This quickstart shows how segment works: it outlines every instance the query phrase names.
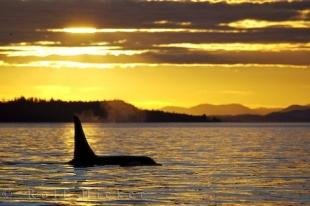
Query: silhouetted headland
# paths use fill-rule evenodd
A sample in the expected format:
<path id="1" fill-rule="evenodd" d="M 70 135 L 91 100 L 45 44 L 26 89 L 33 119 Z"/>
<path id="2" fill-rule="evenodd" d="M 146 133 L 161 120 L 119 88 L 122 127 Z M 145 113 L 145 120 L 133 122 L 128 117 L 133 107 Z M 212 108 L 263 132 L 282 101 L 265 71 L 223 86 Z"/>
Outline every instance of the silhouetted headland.
<path id="1" fill-rule="evenodd" d="M 106 101 L 90 101 L 86 102 L 80 101 L 64 101 L 51 99 L 50 101 L 33 98 L 27 98 L 22 97 L 14 100 L 0 102 L 0 122 L 71 122 L 73 115 L 78 114 L 83 121 L 92 122 L 208 122 L 219 121 L 218 119 L 205 116 L 207 115 L 194 115 L 180 114 L 155 110 L 145 110 L 139 109 L 132 105 L 120 100 Z"/>

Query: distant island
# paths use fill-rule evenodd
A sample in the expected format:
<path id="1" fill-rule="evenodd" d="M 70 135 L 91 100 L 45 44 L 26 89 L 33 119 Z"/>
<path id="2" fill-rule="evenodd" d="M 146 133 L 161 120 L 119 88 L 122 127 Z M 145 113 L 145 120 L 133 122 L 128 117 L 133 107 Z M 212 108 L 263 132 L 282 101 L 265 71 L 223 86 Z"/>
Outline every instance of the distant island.
<path id="1" fill-rule="evenodd" d="M 0 101 L 0 122 L 71 122 L 74 114 L 79 115 L 82 120 L 88 122 L 310 122 L 310 105 L 293 105 L 286 108 L 264 108 L 252 109 L 239 104 L 218 105 L 204 104 L 189 108 L 175 107 L 166 107 L 159 110 L 147 110 L 138 108 L 121 100 L 103 101 L 78 101 L 46 100 L 34 98 L 27 98 L 21 97 L 13 100 L 5 101 Z"/>
<path id="2" fill-rule="evenodd" d="M 186 107 L 168 106 L 161 108 L 162 111 L 180 113 L 195 115 L 199 115 L 204 114 L 220 116 L 225 115 L 241 115 L 245 114 L 260 115 L 265 115 L 273 112 L 277 112 L 282 110 L 284 108 L 267 108 L 263 107 L 255 108 L 250 108 L 241 104 L 223 104 L 219 105 L 211 104 L 200 104 L 190 107 Z M 310 109 L 310 104 L 309 107 Z"/>
<path id="3" fill-rule="evenodd" d="M 204 114 L 215 117 L 224 122 L 310 122 L 310 104 L 306 105 L 292 105 L 285 108 L 266 108 L 262 107 L 258 108 L 250 108 L 240 104 L 226 104 L 222 105 L 204 104 L 200 104 L 189 108 L 181 107 L 170 106 L 162 108 L 161 111 L 180 113 L 192 115 L 199 115 Z"/>

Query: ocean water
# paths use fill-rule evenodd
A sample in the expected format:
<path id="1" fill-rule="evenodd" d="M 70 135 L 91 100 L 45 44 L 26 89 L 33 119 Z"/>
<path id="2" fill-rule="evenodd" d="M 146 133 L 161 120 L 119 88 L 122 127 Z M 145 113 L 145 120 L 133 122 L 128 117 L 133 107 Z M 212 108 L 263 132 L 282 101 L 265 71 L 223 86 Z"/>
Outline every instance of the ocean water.
<path id="1" fill-rule="evenodd" d="M 73 125 L 60 123 L 50 124 L 0 124 L 0 205 L 154 205 L 310 205 L 310 124 L 305 123 L 283 124 L 278 123 L 266 124 L 193 123 L 187 124 L 180 123 L 158 124 L 85 124 L 84 129 L 90 143 L 97 154 L 113 155 L 117 154 L 148 155 L 163 165 L 152 167 L 134 167 L 100 166 L 85 168 L 74 168 L 66 163 L 72 158 L 73 148 Z"/>

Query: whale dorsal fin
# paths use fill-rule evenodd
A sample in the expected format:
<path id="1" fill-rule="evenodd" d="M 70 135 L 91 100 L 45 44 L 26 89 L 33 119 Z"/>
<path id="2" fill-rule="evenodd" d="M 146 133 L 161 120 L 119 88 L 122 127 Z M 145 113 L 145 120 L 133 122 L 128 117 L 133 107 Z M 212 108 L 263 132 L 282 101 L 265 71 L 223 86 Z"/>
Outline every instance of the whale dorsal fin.
<path id="1" fill-rule="evenodd" d="M 94 160 L 96 157 L 96 155 L 88 143 L 83 130 L 80 119 L 76 116 L 73 117 L 74 121 L 74 129 L 75 127 L 74 136 L 74 156 L 72 161 L 76 163 L 77 164 L 91 164 Z"/>

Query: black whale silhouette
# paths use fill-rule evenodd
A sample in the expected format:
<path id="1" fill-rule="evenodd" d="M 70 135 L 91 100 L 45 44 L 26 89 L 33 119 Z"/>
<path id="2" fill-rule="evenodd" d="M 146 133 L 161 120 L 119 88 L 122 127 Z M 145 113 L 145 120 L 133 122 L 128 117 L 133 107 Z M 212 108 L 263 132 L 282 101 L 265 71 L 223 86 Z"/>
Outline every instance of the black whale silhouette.
<path id="1" fill-rule="evenodd" d="M 91 148 L 88 143 L 86 138 L 80 121 L 78 117 L 76 116 L 73 117 L 74 121 L 75 130 L 74 139 L 75 144 L 74 149 L 74 158 L 68 163 L 78 167 L 85 167 L 99 165 L 109 165 L 130 166 L 153 166 L 162 165 L 155 162 L 152 158 L 145 156 L 97 156 Z"/>

